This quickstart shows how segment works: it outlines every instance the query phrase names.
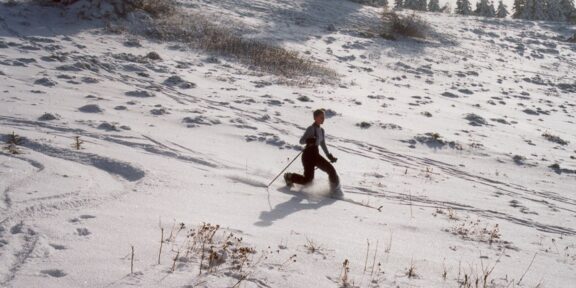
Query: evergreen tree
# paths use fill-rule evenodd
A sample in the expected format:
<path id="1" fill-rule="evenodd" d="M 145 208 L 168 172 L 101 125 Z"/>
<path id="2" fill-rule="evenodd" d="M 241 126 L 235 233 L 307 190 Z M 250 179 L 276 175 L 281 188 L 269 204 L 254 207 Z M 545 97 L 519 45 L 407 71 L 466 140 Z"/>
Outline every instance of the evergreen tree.
<path id="1" fill-rule="evenodd" d="M 535 0 L 525 0 L 525 1 L 522 13 L 519 18 L 523 19 L 532 20 L 533 20 L 534 14 L 534 12 Z"/>
<path id="2" fill-rule="evenodd" d="M 535 20 L 548 20 L 547 9 L 548 11 L 547 2 L 549 2 L 550 1 L 536 0 L 538 1 L 534 1 L 532 15 L 532 19 Z"/>
<path id="3" fill-rule="evenodd" d="M 470 4 L 469 0 L 457 0 L 457 4 L 456 13 L 462 15 L 471 15 L 472 13 L 471 5 Z"/>
<path id="4" fill-rule="evenodd" d="M 472 14 L 472 10 L 471 5 L 469 1 L 470 0 L 462 0 L 463 6 L 463 14 L 466 15 L 470 15 Z"/>
<path id="5" fill-rule="evenodd" d="M 509 15 L 509 11 L 507 9 L 506 5 L 504 5 L 502 0 L 500 0 L 499 3 L 498 10 L 497 8 L 496 16 L 499 18 L 504 18 L 508 16 Z"/>
<path id="6" fill-rule="evenodd" d="M 482 0 L 476 3 L 476 9 L 474 10 L 474 14 L 479 15 L 480 15 L 482 9 L 481 8 L 481 2 Z"/>
<path id="7" fill-rule="evenodd" d="M 515 18 L 521 18 L 524 13 L 525 3 L 526 0 L 514 0 L 514 8 L 513 6 L 514 13 L 512 17 Z"/>
<path id="8" fill-rule="evenodd" d="M 480 1 L 476 3 L 476 8 L 474 12 L 475 15 L 482 16 L 488 16 L 489 9 L 488 6 L 488 0 L 480 0 Z"/>
<path id="9" fill-rule="evenodd" d="M 576 21 L 576 9 L 574 4 L 574 0 L 560 0 L 561 11 L 562 10 L 563 11 L 563 15 L 565 19 L 572 22 Z"/>
<path id="10" fill-rule="evenodd" d="M 547 5 L 548 3 L 547 10 L 547 15 L 549 20 L 556 21 L 565 21 L 566 19 L 564 13 L 560 4 L 560 0 L 548 0 Z"/>
<path id="11" fill-rule="evenodd" d="M 494 4 L 495 3 L 491 0 L 490 0 L 488 5 L 487 12 L 487 17 L 496 17 L 496 10 Z"/>
<path id="12" fill-rule="evenodd" d="M 417 10 L 418 2 L 420 0 L 404 0 L 404 5 L 403 7 L 407 9 Z"/>
<path id="13" fill-rule="evenodd" d="M 427 11 L 427 0 L 419 0 L 417 10 L 423 11 Z"/>
<path id="14" fill-rule="evenodd" d="M 439 4 L 439 0 L 430 0 L 430 1 L 428 5 L 428 11 L 433 12 L 440 12 L 441 10 Z"/>
<path id="15" fill-rule="evenodd" d="M 404 1 L 402 0 L 395 0 L 394 8 L 396 9 L 400 9 L 404 7 Z"/>
<path id="16" fill-rule="evenodd" d="M 450 4 L 446 3 L 440 10 L 440 12 L 445 13 L 452 13 L 452 6 Z"/>

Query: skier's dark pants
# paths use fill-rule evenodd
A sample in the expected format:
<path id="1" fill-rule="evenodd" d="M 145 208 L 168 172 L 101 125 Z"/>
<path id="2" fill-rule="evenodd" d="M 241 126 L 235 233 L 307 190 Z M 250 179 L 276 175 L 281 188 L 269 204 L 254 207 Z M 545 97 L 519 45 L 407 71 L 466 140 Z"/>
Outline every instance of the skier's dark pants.
<path id="1" fill-rule="evenodd" d="M 315 171 L 315 167 L 317 167 L 328 174 L 331 183 L 339 183 L 339 178 L 333 165 L 320 155 L 319 152 L 318 146 L 313 145 L 307 147 L 304 151 L 302 157 L 302 161 L 304 168 L 304 176 L 297 174 L 292 174 L 292 181 L 297 184 L 304 185 L 309 183 L 313 180 Z"/>

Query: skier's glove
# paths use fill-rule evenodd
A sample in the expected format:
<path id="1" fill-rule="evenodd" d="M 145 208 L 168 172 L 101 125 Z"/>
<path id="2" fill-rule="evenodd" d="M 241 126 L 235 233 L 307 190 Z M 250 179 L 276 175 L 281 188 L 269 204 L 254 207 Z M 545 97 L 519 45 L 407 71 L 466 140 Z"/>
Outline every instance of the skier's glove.
<path id="1" fill-rule="evenodd" d="M 338 159 L 331 154 L 328 154 L 327 156 L 331 163 L 333 163 L 337 162 Z"/>
<path id="2" fill-rule="evenodd" d="M 306 140 L 306 145 L 315 145 L 316 141 L 316 138 L 315 137 L 311 137 L 307 139 Z"/>

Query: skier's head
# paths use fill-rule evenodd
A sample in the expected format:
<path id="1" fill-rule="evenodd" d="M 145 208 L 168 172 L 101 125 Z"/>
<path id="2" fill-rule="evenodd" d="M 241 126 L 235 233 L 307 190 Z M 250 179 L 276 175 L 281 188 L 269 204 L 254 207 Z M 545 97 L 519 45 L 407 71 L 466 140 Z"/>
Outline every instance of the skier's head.
<path id="1" fill-rule="evenodd" d="M 324 123 L 325 117 L 325 110 L 323 109 L 318 109 L 313 112 L 314 120 L 317 125 L 320 125 Z"/>

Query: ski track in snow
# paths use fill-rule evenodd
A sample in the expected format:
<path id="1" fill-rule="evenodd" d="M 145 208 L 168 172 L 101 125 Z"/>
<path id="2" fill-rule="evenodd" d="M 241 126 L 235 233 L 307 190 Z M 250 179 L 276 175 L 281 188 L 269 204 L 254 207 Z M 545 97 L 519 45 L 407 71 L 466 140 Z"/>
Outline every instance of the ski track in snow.
<path id="1" fill-rule="evenodd" d="M 55 10 L 46 7 L 40 20 L 38 6 L 20 3 L 12 8 L 0 3 L 0 141 L 7 142 L 12 131 L 24 137 L 18 155 L 0 150 L 0 257 L 0 287 L 14 287 L 42 281 L 48 287 L 76 287 L 78 279 L 89 278 L 98 286 L 173 286 L 233 286 L 237 279 L 221 271 L 194 280 L 190 271 L 196 263 L 178 262 L 172 274 L 162 265 L 150 265 L 149 242 L 157 217 L 226 222 L 243 228 L 225 230 L 268 247 L 272 263 L 255 263 L 255 273 L 247 275 L 244 283 L 251 287 L 280 287 L 286 283 L 326 288 L 342 282 L 336 275 L 345 258 L 355 265 L 363 261 L 367 237 L 383 239 L 394 233 L 400 250 L 386 255 L 381 287 L 411 286 L 432 287 L 451 285 L 439 279 L 436 265 L 459 265 L 461 260 L 473 267 L 479 253 L 488 253 L 485 259 L 498 259 L 499 249 L 480 240 L 465 241 L 445 232 L 475 216 L 478 222 L 500 224 L 507 249 L 495 287 L 505 287 L 502 279 L 522 272 L 515 269 L 538 253 L 539 269 L 559 266 L 547 280 L 558 288 L 573 282 L 575 225 L 576 199 L 568 190 L 574 185 L 576 171 L 574 135 L 576 46 L 557 38 L 575 31 L 557 24 L 423 14 L 435 29 L 427 40 L 407 39 L 392 41 L 363 35 L 380 27 L 378 10 L 346 1 L 224 0 L 183 2 L 183 9 L 201 9 L 205 15 L 217 17 L 236 33 L 286 47 L 333 69 L 342 76 L 339 85 L 285 86 L 277 78 L 238 64 L 232 59 L 126 34 L 105 33 L 100 20 L 81 20 Z M 282 177 L 269 188 L 268 183 L 301 147 L 296 142 L 310 121 L 310 110 L 322 107 L 331 109 L 326 122 L 329 149 L 341 159 L 337 164 L 346 197 L 340 201 L 328 197 L 320 184 L 292 189 L 281 188 Z M 131 244 L 137 247 L 137 274 L 125 276 L 128 256 L 117 260 Z M 73 269 L 91 249 L 97 251 L 88 275 Z M 410 280 L 402 268 L 416 259 L 423 276 Z M 433 218 L 428 215 L 443 210 L 456 211 L 462 219 Z M 418 142 L 414 138 L 435 131 L 444 142 Z M 553 144 L 542 138 L 543 132 L 558 135 L 570 144 Z M 309 252 L 310 234 L 320 240 L 319 253 Z M 411 220 L 413 207 L 421 222 L 403 219 L 409 208 Z M 412 250 L 422 245 L 421 259 L 403 252 Z M 436 246 L 424 246 L 416 238 L 431 238 Z M 353 266 L 352 275 L 365 281 L 360 267 Z M 169 82 L 178 78 L 190 85 L 185 89 Z M 162 59 L 153 61 L 143 55 L 157 51 Z M 79 136 L 85 147 L 74 149 L 74 138 Z M 559 174 L 547 167 L 560 162 Z M 344 238 L 338 220 L 348 227 Z M 462 149 L 449 148 L 452 138 Z M 302 169 L 299 160 L 289 171 Z M 169 251 L 163 261 L 174 261 Z M 298 253 L 297 265 L 289 261 Z M 320 172 L 315 183 L 325 180 Z"/>

